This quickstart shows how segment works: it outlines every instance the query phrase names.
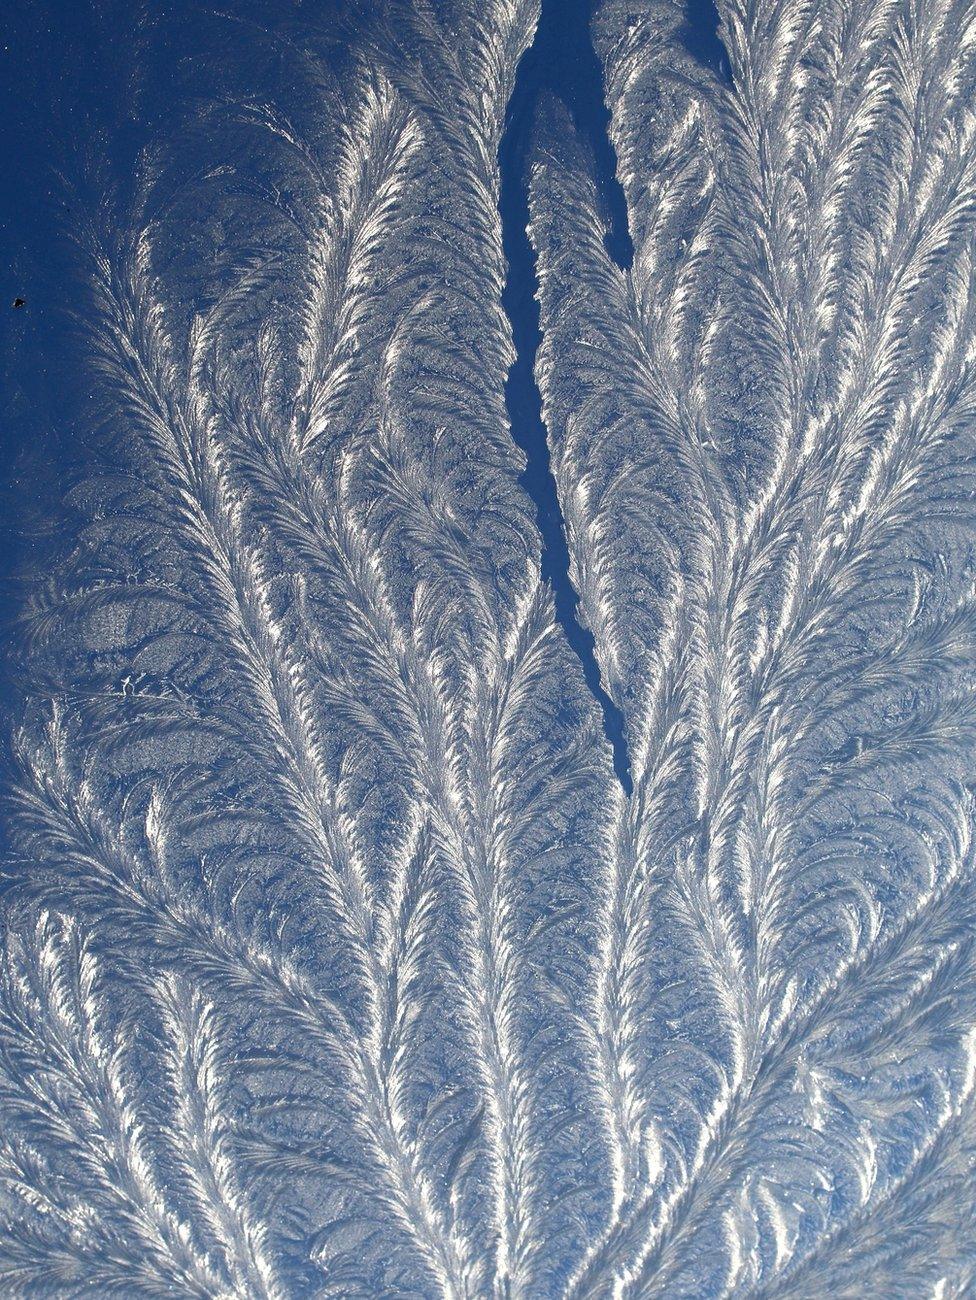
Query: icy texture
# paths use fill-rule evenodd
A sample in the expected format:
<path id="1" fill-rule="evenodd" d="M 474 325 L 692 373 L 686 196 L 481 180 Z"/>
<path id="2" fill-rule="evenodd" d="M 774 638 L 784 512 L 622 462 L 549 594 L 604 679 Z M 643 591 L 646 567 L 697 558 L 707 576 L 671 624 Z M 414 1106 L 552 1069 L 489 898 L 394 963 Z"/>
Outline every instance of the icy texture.
<path id="1" fill-rule="evenodd" d="M 613 1192 L 610 1212 L 575 1276 L 572 1296 L 871 1295 L 972 1294 L 974 1178 L 973 819 L 973 417 L 976 299 L 971 246 L 976 174 L 976 10 L 963 4 L 748 3 L 721 6 L 731 86 L 681 53 L 682 5 L 607 2 L 597 24 L 635 253 L 628 273 L 609 261 L 592 186 L 557 116 L 548 123 L 533 173 L 533 232 L 540 254 L 543 341 L 538 371 L 577 582 L 609 690 L 627 715 L 635 795 L 615 802 L 589 1014 L 595 1032 L 591 1073 L 604 1110 Z"/>
<path id="2" fill-rule="evenodd" d="M 341 68 L 291 43 L 288 104 L 223 91 L 199 132 L 206 165 L 181 172 L 182 139 L 148 163 L 135 213 L 99 212 L 78 234 L 92 295 L 84 326 L 99 424 L 84 477 L 70 491 L 61 563 L 26 611 L 20 657 L 24 702 L 13 733 L 0 1006 L 0 1294 L 31 1297 L 607 1297 L 969 1297 L 976 1283 L 976 892 L 972 766 L 976 556 L 972 549 L 976 334 L 976 7 L 933 0 L 765 0 L 720 6 L 728 80 L 686 49 L 683 4 L 608 0 L 594 20 L 635 256 L 626 270 L 611 259 L 589 161 L 556 103 L 540 114 L 530 182 L 543 331 L 536 368 L 574 581 L 607 692 L 624 715 L 633 794 L 617 781 L 599 707 L 554 613 L 503 397 L 513 349 L 504 312 L 497 156 L 517 64 L 538 19 L 534 4 L 399 5 L 359 15 Z"/>

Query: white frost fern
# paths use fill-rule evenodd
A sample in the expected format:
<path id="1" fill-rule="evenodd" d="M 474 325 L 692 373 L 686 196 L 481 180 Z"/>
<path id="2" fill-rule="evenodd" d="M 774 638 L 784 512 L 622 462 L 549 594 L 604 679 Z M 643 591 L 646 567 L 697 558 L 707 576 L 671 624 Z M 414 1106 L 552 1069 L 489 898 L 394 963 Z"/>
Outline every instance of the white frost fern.
<path id="1" fill-rule="evenodd" d="M 573 581 L 606 691 L 623 716 L 634 790 L 621 789 L 582 672 L 557 620 L 504 406 L 512 346 L 503 311 L 498 152 L 517 65 L 539 17 L 531 3 L 439 8 L 389 1 L 358 28 L 340 74 L 286 42 L 328 129 L 270 95 L 209 111 L 250 167 L 218 159 L 175 193 L 161 162 L 125 221 L 104 210 L 79 237 L 91 291 L 86 333 L 100 429 L 71 507 L 85 522 L 25 611 L 20 666 L 27 700 L 13 726 L 0 1035 L 0 1290 L 12 1296 L 393 1297 L 967 1296 L 974 1283 L 976 856 L 973 774 L 976 563 L 972 546 L 976 341 L 976 10 L 970 0 L 728 0 L 720 5 L 728 80 L 691 58 L 678 0 L 606 0 L 593 21 L 635 254 L 626 269 L 611 260 L 589 162 L 558 105 L 540 113 L 529 183 L 543 333 L 536 368 Z M 180 285 L 179 222 L 196 202 L 231 228 L 247 183 L 265 197 L 188 309 Z"/>
<path id="2" fill-rule="evenodd" d="M 939 1231 L 958 1241 L 941 1208 L 918 1237 L 913 1186 L 940 1146 L 940 1115 L 971 1115 L 967 1061 L 972 971 L 969 941 L 972 703 L 961 657 L 934 653 L 921 673 L 912 646 L 948 635 L 969 606 L 973 299 L 969 222 L 973 199 L 971 6 L 784 4 L 722 7 L 730 86 L 681 57 L 678 8 L 605 6 L 597 23 L 636 251 L 628 272 L 611 264 L 595 232 L 593 189 L 572 160 L 547 143 L 534 170 L 533 225 L 542 271 L 543 337 L 539 373 L 565 512 L 581 554 L 600 554 L 601 589 L 588 604 L 606 681 L 627 716 L 634 751 L 634 798 L 612 802 L 603 923 L 594 969 L 595 1087 L 616 1193 L 569 1289 L 573 1295 L 782 1294 L 835 1292 L 849 1264 L 827 1247 L 879 1215 L 886 1233 L 863 1238 L 865 1278 L 897 1255 L 902 1268 L 869 1294 L 913 1295 L 939 1279 Z M 891 991 L 862 1033 L 850 1018 L 881 980 Z M 892 940 L 906 926 L 921 937 L 936 927 L 923 966 L 915 946 Z M 942 931 L 944 891 L 952 893 L 960 927 Z M 971 1215 L 973 1185 L 955 1185 L 959 1215 Z M 600 483 L 579 506 L 579 482 Z"/>

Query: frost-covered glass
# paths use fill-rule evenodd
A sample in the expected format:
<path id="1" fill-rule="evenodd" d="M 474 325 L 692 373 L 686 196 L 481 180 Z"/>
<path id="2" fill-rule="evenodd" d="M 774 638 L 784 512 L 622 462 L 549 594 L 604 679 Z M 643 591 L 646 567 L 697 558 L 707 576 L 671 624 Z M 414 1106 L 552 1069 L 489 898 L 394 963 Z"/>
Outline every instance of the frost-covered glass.
<path id="1" fill-rule="evenodd" d="M 171 60 L 172 99 L 122 185 L 99 155 L 132 126 L 89 130 L 62 183 L 75 275 L 73 448 L 42 552 L 21 557 L 10 676 L 0 1019 L 0 1294 L 13 1297 L 383 1298 L 630 1300 L 729 1297 L 959 1298 L 976 1294 L 976 550 L 976 262 L 976 4 L 971 0 L 719 0 L 721 58 L 702 58 L 679 0 L 604 0 L 591 21 L 630 239 L 606 238 L 614 199 L 569 88 L 511 99 L 540 17 L 534 0 L 376 1 L 314 13 L 282 3 L 136 19 L 127 61 Z M 513 320 L 537 292 L 541 338 L 532 355 L 546 441 L 535 460 L 512 392 Z M 523 307 L 513 290 L 503 193 L 514 185 L 529 213 Z M 534 117 L 517 176 L 502 176 L 498 154 L 514 102 Z"/>

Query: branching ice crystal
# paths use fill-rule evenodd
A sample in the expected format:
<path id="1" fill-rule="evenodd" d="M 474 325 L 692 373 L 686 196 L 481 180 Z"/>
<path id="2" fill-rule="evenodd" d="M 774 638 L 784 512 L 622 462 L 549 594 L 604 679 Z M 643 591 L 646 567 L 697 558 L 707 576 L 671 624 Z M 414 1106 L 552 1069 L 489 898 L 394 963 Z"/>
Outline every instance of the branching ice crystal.
<path id="1" fill-rule="evenodd" d="M 83 471 L 67 484 L 57 564 L 34 580 L 16 635 L 0 990 L 0 1292 L 11 1297 L 429 1298 L 930 1297 L 970 1297 L 976 1287 L 976 862 L 974 781 L 976 309 L 976 7 L 971 0 L 719 0 L 721 58 L 696 57 L 679 0 L 604 0 L 591 22 L 634 256 L 608 242 L 608 184 L 568 92 L 540 96 L 524 163 L 541 332 L 535 357 L 551 534 L 542 529 L 511 401 L 512 327 L 499 155 L 518 66 L 540 22 L 535 1 L 457 4 L 348 5 L 329 31 L 237 6 L 224 66 L 198 64 L 185 132 L 145 155 L 127 202 L 71 213 L 87 292 L 81 348 L 91 396 Z"/>

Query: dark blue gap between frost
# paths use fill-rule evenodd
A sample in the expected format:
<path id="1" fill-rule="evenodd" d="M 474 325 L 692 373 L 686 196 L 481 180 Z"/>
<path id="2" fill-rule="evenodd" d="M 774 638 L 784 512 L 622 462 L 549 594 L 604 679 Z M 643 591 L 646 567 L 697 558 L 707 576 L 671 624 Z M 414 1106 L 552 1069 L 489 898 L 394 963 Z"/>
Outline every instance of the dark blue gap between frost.
<path id="1" fill-rule="evenodd" d="M 542 93 L 552 93 L 565 105 L 576 129 L 593 154 L 597 185 L 610 224 L 605 241 L 610 256 L 622 267 L 630 266 L 632 254 L 624 197 L 616 177 L 616 157 L 608 135 L 609 117 L 603 98 L 602 73 L 590 37 L 591 0 L 544 0 L 534 43 L 520 61 L 499 152 L 501 227 L 508 274 L 501 300 L 512 328 L 516 357 L 507 378 L 505 394 L 513 438 L 528 460 L 521 482 L 535 503 L 542 544 L 541 566 L 543 579 L 551 584 L 557 618 L 582 667 L 586 684 L 601 708 L 605 733 L 612 748 L 615 774 L 628 795 L 632 788 L 623 714 L 602 686 L 593 635 L 579 620 L 577 594 L 569 578 L 569 555 L 534 371 L 537 350 L 541 340 L 535 255 L 528 234 L 528 162 L 536 106 Z"/>
<path id="2" fill-rule="evenodd" d="M 715 0 L 686 0 L 686 19 L 682 33 L 686 48 L 692 56 L 726 82 L 730 81 L 730 67 L 725 47 L 718 34 L 720 19 Z"/>

